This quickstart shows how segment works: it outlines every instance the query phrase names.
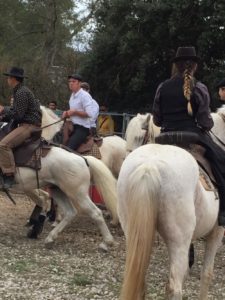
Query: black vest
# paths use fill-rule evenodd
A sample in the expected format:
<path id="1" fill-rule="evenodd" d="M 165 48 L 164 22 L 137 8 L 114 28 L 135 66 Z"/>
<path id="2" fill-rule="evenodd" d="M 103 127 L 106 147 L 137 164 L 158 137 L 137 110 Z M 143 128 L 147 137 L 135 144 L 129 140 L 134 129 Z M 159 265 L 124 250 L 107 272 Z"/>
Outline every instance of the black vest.
<path id="1" fill-rule="evenodd" d="M 165 81 L 162 86 L 160 90 L 160 104 L 162 116 L 163 116 L 162 129 L 169 130 L 185 130 L 192 129 L 196 128 L 196 122 L 194 117 L 188 114 L 187 105 L 188 103 L 183 93 L 183 78 L 177 76 Z"/>

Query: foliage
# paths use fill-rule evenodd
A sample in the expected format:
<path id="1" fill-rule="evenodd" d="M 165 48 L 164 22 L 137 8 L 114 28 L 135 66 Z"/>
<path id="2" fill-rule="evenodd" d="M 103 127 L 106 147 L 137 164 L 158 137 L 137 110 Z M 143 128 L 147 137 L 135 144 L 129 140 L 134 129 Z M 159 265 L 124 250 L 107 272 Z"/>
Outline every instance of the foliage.
<path id="1" fill-rule="evenodd" d="M 72 39 L 81 31 L 83 24 L 74 9 L 75 5 L 72 0 L 66 0 L 62 1 L 56 0 L 32 0 L 26 1 L 18 0 L 8 1 L 0 0 L 0 29 L 1 35 L 0 54 L 0 72 L 6 71 L 9 67 L 14 65 L 23 67 L 28 75 L 27 85 L 32 88 L 36 96 L 40 99 L 43 104 L 50 100 L 58 100 L 63 107 L 67 101 L 68 95 L 68 91 L 66 83 L 68 74 L 76 69 L 78 65 L 80 54 L 75 52 L 72 46 Z M 5 77 L 1 78 L 2 85 L 0 88 L 0 93 L 6 104 L 10 92 L 7 87 Z"/>
<path id="2" fill-rule="evenodd" d="M 127 0 L 100 0 L 95 11 L 96 29 L 90 45 L 91 49 L 87 53 L 83 67 L 83 72 L 90 81 L 95 98 L 108 102 L 111 107 L 118 110 L 139 111 L 150 110 L 157 85 L 170 76 L 171 60 L 178 46 L 187 46 L 192 45 L 196 47 L 202 60 L 197 77 L 207 84 L 212 92 L 215 92 L 215 83 L 224 76 L 225 46 L 224 34 L 225 12 L 225 5 L 223 0 L 214 1 L 210 0 Z"/>
<path id="3" fill-rule="evenodd" d="M 44 104 L 53 99 L 58 101 L 61 108 L 65 108 L 68 104 L 69 91 L 66 83 L 68 74 L 75 71 L 80 72 L 91 85 L 93 97 L 100 102 L 108 102 L 110 109 L 121 111 L 140 112 L 150 110 L 157 85 L 170 76 L 171 68 L 171 60 L 178 46 L 194 45 L 203 61 L 199 67 L 197 77 L 208 85 L 214 99 L 217 93 L 215 86 L 218 81 L 224 77 L 225 50 L 225 4 L 223 0 L 88 0 L 81 1 L 90 8 L 78 14 L 75 9 L 80 2 L 73 0 L 16 0 L 8 1 L 0 0 L 0 95 L 2 103 L 8 103 L 8 98 L 11 92 L 7 87 L 5 78 L 1 74 L 12 65 L 22 66 L 29 77 L 26 83 L 40 100 Z M 79 50 L 74 50 L 74 41 L 82 45 Z M 92 37 L 85 49 L 83 42 L 89 38 L 91 33 Z M 90 26 L 83 31 L 86 24 Z"/>

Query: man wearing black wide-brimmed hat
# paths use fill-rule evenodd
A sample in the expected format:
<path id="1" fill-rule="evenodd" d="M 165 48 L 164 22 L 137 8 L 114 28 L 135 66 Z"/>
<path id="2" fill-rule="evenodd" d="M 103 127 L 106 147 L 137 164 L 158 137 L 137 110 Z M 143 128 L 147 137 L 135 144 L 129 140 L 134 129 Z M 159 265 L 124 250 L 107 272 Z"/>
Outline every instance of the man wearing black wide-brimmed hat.
<path id="1" fill-rule="evenodd" d="M 197 55 L 194 47 L 179 47 L 173 60 L 173 70 L 171 78 L 160 84 L 156 92 L 153 108 L 153 120 L 156 126 L 161 126 L 161 132 L 175 132 L 179 131 L 193 133 L 191 136 L 195 136 L 195 141 L 189 141 L 190 143 L 198 143 L 205 148 L 205 156 L 210 163 L 214 176 L 217 182 L 218 190 L 220 201 L 220 206 L 218 218 L 218 226 L 225 226 L 225 151 L 216 144 L 211 138 L 208 132 L 214 125 L 210 112 L 210 98 L 207 87 L 202 83 L 196 80 L 194 76 L 198 66 L 199 58 Z"/>
<path id="2" fill-rule="evenodd" d="M 12 151 L 12 149 L 18 146 L 23 143 L 26 139 L 30 137 L 32 132 L 36 128 L 41 126 L 41 120 L 42 116 L 39 102 L 34 96 L 32 92 L 28 88 L 23 85 L 23 81 L 26 77 L 22 68 L 17 67 L 13 67 L 7 72 L 2 74 L 8 77 L 7 78 L 8 85 L 13 89 L 13 102 L 12 106 L 4 106 L 0 105 L 0 117 L 2 121 L 9 122 L 14 121 L 14 129 L 8 134 L 0 141 L 0 167 L 2 171 L 3 175 L 4 183 L 4 188 L 10 188 L 15 182 L 14 178 L 15 168 L 15 163 Z"/>

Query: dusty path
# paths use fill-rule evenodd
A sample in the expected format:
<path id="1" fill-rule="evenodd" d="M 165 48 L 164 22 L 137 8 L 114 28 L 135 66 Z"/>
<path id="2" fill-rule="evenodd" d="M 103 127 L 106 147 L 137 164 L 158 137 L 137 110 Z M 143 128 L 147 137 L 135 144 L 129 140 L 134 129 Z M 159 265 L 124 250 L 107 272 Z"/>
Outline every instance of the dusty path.
<path id="1" fill-rule="evenodd" d="M 116 246 L 108 253 L 99 252 L 98 248 L 101 238 L 94 224 L 87 217 L 80 217 L 62 234 L 52 250 L 44 248 L 44 239 L 51 228 L 47 222 L 43 233 L 39 240 L 27 240 L 26 235 L 27 228 L 23 227 L 34 205 L 25 196 L 15 195 L 17 206 L 12 205 L 4 196 L 0 196 L 0 299 L 21 300 L 54 300 L 89 300 L 93 299 L 112 300 L 118 299 L 122 278 L 125 255 L 124 238 L 121 229 L 110 228 L 116 240 Z M 148 275 L 148 299 L 164 299 L 165 282 L 168 275 L 168 262 L 166 249 L 161 241 L 156 241 L 156 245 Z M 221 247 L 216 259 L 215 278 L 211 287 L 209 299 L 225 299 L 225 247 Z M 201 240 L 196 244 L 197 258 L 191 276 L 186 282 L 185 287 L 184 299 L 196 299 L 199 288 L 199 277 L 204 245 Z"/>

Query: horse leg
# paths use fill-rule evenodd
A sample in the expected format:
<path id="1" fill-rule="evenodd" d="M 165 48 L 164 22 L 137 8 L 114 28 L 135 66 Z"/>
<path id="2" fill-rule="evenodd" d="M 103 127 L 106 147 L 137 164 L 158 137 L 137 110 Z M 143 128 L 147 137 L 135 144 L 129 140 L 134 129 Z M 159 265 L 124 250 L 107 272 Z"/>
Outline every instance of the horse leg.
<path id="1" fill-rule="evenodd" d="M 47 201 L 49 198 L 48 193 L 42 190 L 39 190 L 35 189 L 37 190 L 27 191 L 25 192 L 27 196 L 29 196 L 34 203 L 36 203 L 36 205 L 34 209 L 33 210 L 28 222 L 27 223 L 28 226 L 32 226 L 32 228 L 28 230 L 27 237 L 30 238 L 37 238 L 40 233 L 42 232 L 44 224 L 46 217 Z"/>
<path id="2" fill-rule="evenodd" d="M 77 213 L 75 209 L 71 203 L 69 199 L 64 192 L 62 192 L 59 188 L 55 187 L 53 188 L 52 189 L 52 195 L 54 199 L 58 205 L 63 211 L 63 218 L 49 234 L 45 240 L 45 245 L 49 247 L 53 244 L 54 241 L 57 237 L 60 232 L 62 232 L 65 227 L 73 220 Z"/>
<path id="3" fill-rule="evenodd" d="M 50 209 L 47 213 L 48 218 L 50 222 L 54 222 L 56 220 L 56 216 L 57 206 L 54 202 L 54 200 L 51 196 L 51 204 Z"/>
<path id="4" fill-rule="evenodd" d="M 205 250 L 204 261 L 201 275 L 200 290 L 200 300 L 204 300 L 208 299 L 208 293 L 209 285 L 212 279 L 213 274 L 214 262 L 215 256 L 218 248 L 221 244 L 221 241 L 223 237 L 224 229 L 223 227 L 220 227 L 216 225 L 216 226 L 213 230 L 206 238 Z"/>
<path id="5" fill-rule="evenodd" d="M 109 246 L 113 245 L 114 241 L 113 237 L 110 232 L 103 217 L 102 211 L 93 203 L 88 195 L 81 195 L 76 199 L 76 203 L 79 207 L 79 210 L 88 215 L 96 224 L 103 238 L 103 243 L 100 243 L 99 248 L 103 250 L 107 251 Z"/>
<path id="6" fill-rule="evenodd" d="M 40 214 L 42 211 L 42 207 L 40 207 L 40 206 L 36 204 L 28 220 L 27 219 L 27 223 L 24 225 L 27 227 L 29 227 L 35 224 L 35 223 L 38 219 Z"/>
<path id="7" fill-rule="evenodd" d="M 168 299 L 173 300 L 182 300 L 182 288 L 184 279 L 188 269 L 188 256 L 190 243 L 186 240 L 185 241 L 181 239 L 182 243 L 177 241 L 177 242 L 170 243 L 168 244 L 168 248 L 170 260 L 170 268 L 169 281 L 167 287 L 167 291 Z"/>

